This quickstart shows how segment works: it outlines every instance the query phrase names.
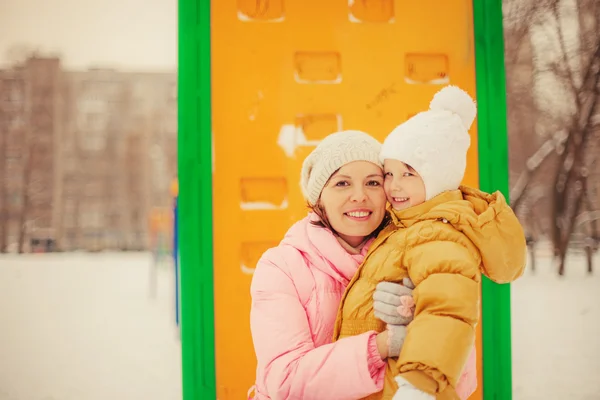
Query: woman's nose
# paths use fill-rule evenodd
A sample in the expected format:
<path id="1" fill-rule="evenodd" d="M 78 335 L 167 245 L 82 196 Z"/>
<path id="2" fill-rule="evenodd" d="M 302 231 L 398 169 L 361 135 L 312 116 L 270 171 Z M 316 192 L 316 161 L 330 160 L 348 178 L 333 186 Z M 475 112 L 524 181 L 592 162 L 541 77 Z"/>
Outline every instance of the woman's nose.
<path id="1" fill-rule="evenodd" d="M 366 192 L 364 187 L 360 186 L 361 187 L 355 187 L 352 192 L 351 196 L 351 200 L 355 202 L 361 202 L 365 200 L 367 196 L 366 197 Z"/>

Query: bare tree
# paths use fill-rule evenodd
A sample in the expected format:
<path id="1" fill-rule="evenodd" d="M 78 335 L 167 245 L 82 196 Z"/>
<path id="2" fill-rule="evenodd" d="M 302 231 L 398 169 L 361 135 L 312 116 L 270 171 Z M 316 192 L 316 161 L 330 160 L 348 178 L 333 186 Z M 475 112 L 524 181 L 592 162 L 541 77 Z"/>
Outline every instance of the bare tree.
<path id="1" fill-rule="evenodd" d="M 541 3 L 533 0 L 509 0 L 503 3 L 506 83 L 507 97 L 507 121 L 510 147 L 509 162 L 511 190 L 510 194 L 511 204 L 525 227 L 530 258 L 530 269 L 535 271 L 535 246 L 538 239 L 540 228 L 538 220 L 540 211 L 532 200 L 538 195 L 532 197 L 531 193 L 539 193 L 541 185 L 538 181 L 532 185 L 537 171 L 553 147 L 548 150 L 544 138 L 536 134 L 536 120 L 539 114 L 534 97 L 534 71 L 533 48 L 531 38 L 531 28 L 539 19 Z"/>
<path id="2" fill-rule="evenodd" d="M 559 262 L 558 274 L 564 274 L 566 254 L 574 232 L 582 230 L 586 223 L 588 237 L 597 238 L 598 230 L 594 219 L 581 222 L 580 214 L 593 212 L 595 206 L 588 193 L 588 186 L 595 183 L 588 180 L 598 153 L 598 133 L 600 58 L 600 2 L 593 0 L 578 0 L 575 9 L 563 0 L 509 0 L 504 2 L 505 24 L 505 39 L 508 105 L 508 120 L 511 148 L 519 150 L 511 152 L 511 203 L 529 231 L 547 231 L 552 240 L 555 256 Z M 522 72 L 530 57 L 525 50 L 527 42 L 536 33 L 537 57 L 533 58 L 529 74 Z M 527 76 L 545 89 L 543 94 L 535 93 Z M 586 252 L 596 251 L 597 245 L 586 245 Z M 540 41 L 546 44 L 540 51 Z M 550 222 L 546 228 L 546 219 Z"/>
<path id="3" fill-rule="evenodd" d="M 26 240 L 32 227 L 31 220 L 34 218 L 33 207 L 39 187 L 35 181 L 34 171 L 39 153 L 36 148 L 37 144 L 33 132 L 34 128 L 32 119 L 32 106 L 33 100 L 29 95 L 26 100 L 25 129 L 20 148 L 22 166 L 21 191 L 21 198 L 22 200 L 18 223 L 19 230 L 18 237 L 18 253 L 24 253 Z"/>
<path id="4" fill-rule="evenodd" d="M 540 72 L 535 63 L 531 40 L 533 27 L 547 24 L 547 15 L 558 0 L 509 0 L 504 2 L 505 40 L 505 66 L 507 78 L 508 122 L 511 147 L 520 151 L 511 153 L 511 167 L 514 171 L 510 197 L 513 208 L 518 209 L 526 199 L 530 192 L 538 192 L 540 188 L 545 186 L 542 179 L 536 179 L 536 175 L 559 151 L 564 144 L 568 134 L 564 128 L 564 121 L 556 121 L 552 112 L 537 103 L 534 93 L 534 80 Z M 536 129 L 538 120 L 545 120 L 542 129 Z"/>
<path id="5" fill-rule="evenodd" d="M 24 64 L 15 66 L 15 71 L 20 71 L 21 77 L 25 83 L 24 90 L 24 108 L 22 112 L 24 129 L 21 136 L 11 139 L 18 151 L 21 169 L 20 197 L 22 200 L 18 220 L 18 253 L 24 253 L 26 240 L 30 239 L 32 230 L 40 227 L 45 229 L 41 233 L 48 239 L 53 226 L 52 219 L 54 172 L 54 139 L 55 84 L 56 72 L 59 66 L 59 60 L 52 58 L 40 58 L 32 55 Z"/>
<path id="6" fill-rule="evenodd" d="M 507 113 L 510 147 L 519 150 L 510 152 L 511 185 L 510 197 L 513 208 L 518 211 L 527 195 L 536 173 L 555 148 L 555 137 L 543 137 L 536 133 L 536 121 L 540 113 L 533 94 L 535 70 L 531 38 L 533 26 L 540 23 L 545 9 L 548 5 L 546 1 L 524 0 L 509 0 L 503 2 L 506 83 L 508 102 Z M 528 210 L 522 210 L 521 214 L 526 214 Z"/>
<path id="7" fill-rule="evenodd" d="M 537 22 L 541 10 L 545 6 L 545 1 L 525 0 L 504 0 L 503 5 L 504 39 L 505 49 L 505 66 L 507 70 L 512 70 L 521 60 L 521 48 L 529 41 L 530 31 L 533 24 Z M 507 71 L 507 76 L 511 75 Z"/>
<path id="8" fill-rule="evenodd" d="M 22 156 L 24 161 L 23 166 L 22 191 L 22 205 L 19 216 L 19 225 L 18 244 L 18 253 L 24 253 L 25 243 L 30 225 L 28 222 L 30 218 L 31 210 L 31 190 L 32 172 L 34 164 L 34 156 L 35 152 L 33 150 L 34 143 L 29 140 L 30 134 L 26 139 L 25 145 L 22 150 Z"/>
<path id="9" fill-rule="evenodd" d="M 555 21 L 560 56 L 551 64 L 552 71 L 566 89 L 572 101 L 572 111 L 568 117 L 567 137 L 559 155 L 558 167 L 553 180 L 552 193 L 552 214 L 554 221 L 552 235 L 555 254 L 559 261 L 558 273 L 563 276 L 565 269 L 565 261 L 568 248 L 575 226 L 576 218 L 583 210 L 587 190 L 591 155 L 587 150 L 593 147 L 592 140 L 597 140 L 594 116 L 600 113 L 598 106 L 600 75 L 600 31 L 592 36 L 587 31 L 580 32 L 580 60 L 579 73 L 575 68 L 571 60 L 572 52 L 567 43 L 564 24 L 561 20 L 560 1 L 555 1 L 549 6 L 550 13 Z M 580 2 L 578 12 L 593 15 L 597 22 L 600 15 L 600 7 L 597 2 Z M 580 30 L 584 28 L 580 24 Z"/>
<path id="10" fill-rule="evenodd" d="M 8 117 L 4 110 L 4 106 L 7 95 L 7 88 L 4 87 L 4 82 L 2 78 L 2 73 L 0 70 L 0 253 L 6 252 L 7 248 L 7 243 L 8 227 L 9 223 L 8 218 L 8 211 L 5 172 L 6 171 L 8 135 Z"/>

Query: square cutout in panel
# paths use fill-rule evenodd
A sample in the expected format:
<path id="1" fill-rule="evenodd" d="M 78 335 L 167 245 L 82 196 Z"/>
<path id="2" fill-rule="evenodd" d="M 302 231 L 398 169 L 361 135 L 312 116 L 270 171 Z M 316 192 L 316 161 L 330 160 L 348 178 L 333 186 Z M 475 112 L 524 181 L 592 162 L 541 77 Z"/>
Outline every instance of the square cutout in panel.
<path id="1" fill-rule="evenodd" d="M 297 115 L 295 119 L 295 125 L 297 129 L 300 129 L 304 136 L 305 143 L 301 144 L 316 144 L 321 140 L 330 134 L 342 130 L 342 119 L 340 115 L 336 114 L 305 114 L 301 115 Z"/>
<path id="2" fill-rule="evenodd" d="M 359 23 L 365 22 L 384 23 L 389 23 L 394 22 L 394 0 L 348 0 L 349 8 L 349 21 Z"/>
<path id="3" fill-rule="evenodd" d="M 278 244 L 277 242 L 267 241 L 254 241 L 252 242 L 242 242 L 241 244 L 240 265 L 242 273 L 250 275 L 253 274 L 257 264 L 260 258 L 264 252 L 270 248 L 277 246 Z"/>
<path id="4" fill-rule="evenodd" d="M 247 177 L 240 180 L 240 208 L 244 210 L 271 210 L 286 209 L 288 205 L 287 194 L 287 181 L 285 177 L 262 178 Z"/>
<path id="5" fill-rule="evenodd" d="M 296 52 L 294 55 L 294 70 L 295 80 L 300 83 L 326 83 L 330 84 L 335 83 L 339 83 L 342 81 L 341 58 L 340 53 L 331 51 L 332 52 Z"/>
<path id="6" fill-rule="evenodd" d="M 237 0 L 237 11 L 238 19 L 245 22 L 281 22 L 285 20 L 284 9 L 284 0 Z"/>
<path id="7" fill-rule="evenodd" d="M 405 82 L 411 84 L 445 84 L 449 83 L 449 63 L 447 55 L 443 54 L 421 54 L 413 53 L 405 55 Z"/>

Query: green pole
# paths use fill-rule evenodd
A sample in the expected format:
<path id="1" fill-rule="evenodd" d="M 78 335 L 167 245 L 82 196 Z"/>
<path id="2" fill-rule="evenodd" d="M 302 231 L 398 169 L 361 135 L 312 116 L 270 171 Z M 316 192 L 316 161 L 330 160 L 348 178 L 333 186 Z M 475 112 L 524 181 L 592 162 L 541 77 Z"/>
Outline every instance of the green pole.
<path id="1" fill-rule="evenodd" d="M 179 0 L 178 111 L 178 136 L 179 224 L 181 275 L 181 321 L 183 400 L 203 400 L 216 399 L 216 377 L 215 370 L 213 256 L 211 120 L 211 57 L 210 0 Z"/>
<path id="2" fill-rule="evenodd" d="M 509 178 L 505 75 L 504 58 L 503 27 L 502 4 L 501 0 L 473 0 L 477 94 L 478 104 L 478 143 L 480 188 L 488 192 L 500 190 L 508 200 L 509 191 Z M 512 395 L 510 284 L 497 285 L 485 277 L 482 284 L 483 384 L 483 400 L 510 400 Z"/>

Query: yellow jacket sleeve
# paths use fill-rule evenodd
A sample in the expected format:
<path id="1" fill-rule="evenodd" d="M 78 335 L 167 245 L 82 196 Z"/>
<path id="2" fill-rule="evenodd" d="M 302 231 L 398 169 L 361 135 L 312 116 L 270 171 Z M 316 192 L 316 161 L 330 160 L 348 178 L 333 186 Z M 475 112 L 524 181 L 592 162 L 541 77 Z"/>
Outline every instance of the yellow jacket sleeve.
<path id="1" fill-rule="evenodd" d="M 408 272 L 416 287 L 413 293 L 416 307 L 414 320 L 408 327 L 407 335 L 398 362 L 398 366 L 402 376 L 416 387 L 431 394 L 444 392 L 448 385 L 455 388 L 474 343 L 479 311 L 479 283 L 480 279 L 479 262 L 468 248 L 454 241 L 431 240 L 414 246 L 405 252 L 403 263 L 408 268 Z"/>

